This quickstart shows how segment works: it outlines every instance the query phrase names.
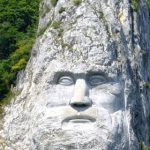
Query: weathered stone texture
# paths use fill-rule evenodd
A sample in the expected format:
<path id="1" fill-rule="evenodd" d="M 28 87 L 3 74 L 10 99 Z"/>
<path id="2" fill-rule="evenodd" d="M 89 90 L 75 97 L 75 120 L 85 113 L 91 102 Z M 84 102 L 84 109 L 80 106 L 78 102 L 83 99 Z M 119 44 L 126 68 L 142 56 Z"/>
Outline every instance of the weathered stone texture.
<path id="1" fill-rule="evenodd" d="M 38 35 L 32 51 L 32 55 L 27 66 L 25 71 L 19 74 L 17 88 L 20 93 L 6 109 L 6 114 L 3 120 L 3 130 L 0 131 L 1 138 L 0 143 L 3 143 L 0 148 L 6 150 L 139 150 L 139 142 L 144 141 L 145 145 L 150 145 L 150 87 L 146 86 L 150 79 L 150 24 L 145 0 L 140 0 L 137 11 L 133 11 L 129 0 L 82 0 L 78 6 L 75 5 L 73 0 L 58 0 L 56 7 L 52 6 L 50 0 L 43 0 L 40 5 L 40 17 L 39 22 Z M 88 74 L 89 70 L 101 72 L 105 74 L 109 82 L 95 88 L 96 89 L 89 88 L 87 93 L 86 85 L 84 90 L 85 96 L 90 97 L 93 102 L 91 108 L 85 112 L 79 114 L 79 116 L 89 116 L 91 122 L 87 123 L 75 124 L 69 124 L 68 120 L 63 119 L 72 114 L 78 115 L 78 109 L 73 111 L 69 103 L 73 95 L 74 85 L 64 87 L 61 85 L 56 85 L 55 78 L 58 72 L 61 74 L 68 71 L 75 74 L 74 79 Z M 93 101 L 96 99 L 102 99 L 102 101 Z M 65 10 L 61 12 L 62 6 Z M 108 104 L 107 100 L 111 101 Z M 112 97 L 109 99 L 108 95 Z M 75 90 L 81 92 L 80 90 Z"/>

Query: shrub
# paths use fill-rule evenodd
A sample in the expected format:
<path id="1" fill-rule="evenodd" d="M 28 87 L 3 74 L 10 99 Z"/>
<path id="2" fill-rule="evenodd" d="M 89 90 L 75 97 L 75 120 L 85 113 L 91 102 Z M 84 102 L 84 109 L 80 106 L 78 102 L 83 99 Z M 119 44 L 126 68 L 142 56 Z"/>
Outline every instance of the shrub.
<path id="1" fill-rule="evenodd" d="M 144 142 L 141 141 L 140 144 L 140 150 L 144 150 L 145 149 Z"/>
<path id="2" fill-rule="evenodd" d="M 6 94 L 4 99 L 0 101 L 0 119 L 3 118 L 4 112 L 4 106 L 8 105 L 10 103 L 11 99 L 15 97 L 15 96 L 11 91 Z"/>
<path id="3" fill-rule="evenodd" d="M 150 82 L 146 82 L 144 85 L 146 88 L 150 88 Z"/>
<path id="4" fill-rule="evenodd" d="M 59 9 L 59 12 L 60 14 L 66 10 L 64 9 L 66 8 L 62 7 Z"/>
<path id="5" fill-rule="evenodd" d="M 59 21 L 53 21 L 51 25 L 52 28 L 57 29 L 60 27 L 61 22 Z"/>
<path id="6" fill-rule="evenodd" d="M 60 29 L 58 35 L 60 37 L 63 35 L 64 29 Z"/>
<path id="7" fill-rule="evenodd" d="M 1 10 L 0 17 L 0 59 L 7 59 L 10 55 L 10 54 L 16 50 L 16 43 L 21 40 L 19 39 L 24 39 L 25 34 L 26 35 L 31 36 L 35 33 L 35 28 L 37 25 L 38 18 L 39 4 L 40 0 L 29 0 L 31 1 L 25 0 L 14 0 L 8 1 L 10 0 L 0 0 L 0 12 Z"/>
<path id="8" fill-rule="evenodd" d="M 150 0 L 147 0 L 148 7 L 149 13 L 150 15 Z"/>
<path id="9" fill-rule="evenodd" d="M 17 71 L 24 69 L 27 63 L 26 59 L 22 58 L 23 59 L 20 59 L 18 63 L 16 63 L 13 67 L 12 65 L 11 70 L 16 72 Z"/>
<path id="10" fill-rule="evenodd" d="M 37 34 L 37 36 L 40 36 L 44 34 L 44 33 L 51 24 L 51 22 L 48 23 L 48 24 L 41 29 L 39 31 Z"/>
<path id="11" fill-rule="evenodd" d="M 18 49 L 14 52 L 13 52 L 9 58 L 10 59 L 5 60 L 1 60 L 0 63 L 0 100 L 2 100 L 7 94 L 10 90 L 10 88 L 11 84 L 15 85 L 15 83 L 17 72 L 25 68 L 25 67 L 30 55 L 30 51 L 31 51 L 34 40 L 33 39 L 35 38 L 27 38 L 27 39 L 20 41 L 17 44 Z"/>
<path id="12" fill-rule="evenodd" d="M 139 144 L 140 148 L 140 150 L 150 150 L 150 146 L 146 146 L 142 140 Z"/>
<path id="13" fill-rule="evenodd" d="M 15 0 L 8 1 L 4 0 L 0 0 L 0 8 L 1 12 L 0 17 L 0 117 L 3 112 L 3 106 L 9 102 L 12 98 L 13 95 L 11 91 L 11 85 L 15 85 L 17 72 L 24 68 L 30 56 L 30 54 L 35 37 L 36 27 L 37 29 L 38 22 L 39 4 L 40 0 L 19 0 L 21 1 Z"/>
<path id="14" fill-rule="evenodd" d="M 73 3 L 74 1 L 74 5 L 79 6 L 81 4 L 82 0 L 74 0 Z"/>
<path id="15" fill-rule="evenodd" d="M 139 4 L 138 0 L 131 0 L 131 6 L 133 10 L 133 11 L 137 11 L 138 9 Z"/>
<path id="16" fill-rule="evenodd" d="M 55 7 L 58 1 L 59 0 L 51 0 L 51 4 Z"/>

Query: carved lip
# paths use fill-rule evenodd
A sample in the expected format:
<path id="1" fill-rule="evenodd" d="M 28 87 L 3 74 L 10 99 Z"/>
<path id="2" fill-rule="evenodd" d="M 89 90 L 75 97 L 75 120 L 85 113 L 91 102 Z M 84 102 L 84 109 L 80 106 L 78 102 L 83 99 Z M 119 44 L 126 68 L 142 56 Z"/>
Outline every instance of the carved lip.
<path id="1" fill-rule="evenodd" d="M 74 123 L 90 123 L 91 121 L 92 120 L 84 119 L 73 119 L 69 120 L 69 122 Z"/>
<path id="2" fill-rule="evenodd" d="M 94 123 L 96 121 L 97 115 L 97 108 L 96 106 L 92 106 L 90 107 L 89 107 L 85 109 L 76 109 L 72 107 L 65 107 L 62 114 L 62 124 L 73 124 L 84 123 L 82 124 L 90 123 Z"/>
<path id="3" fill-rule="evenodd" d="M 94 117 L 92 117 L 88 115 L 77 115 L 69 117 L 68 117 L 63 120 L 62 122 L 62 126 L 61 126 L 63 130 L 84 130 L 88 128 L 88 129 L 92 127 L 96 121 L 96 118 Z"/>
<path id="4" fill-rule="evenodd" d="M 97 119 L 90 116 L 87 116 L 79 115 L 77 116 L 72 116 L 67 118 L 63 120 L 63 122 L 70 123 L 86 123 L 95 122 L 96 120 Z"/>

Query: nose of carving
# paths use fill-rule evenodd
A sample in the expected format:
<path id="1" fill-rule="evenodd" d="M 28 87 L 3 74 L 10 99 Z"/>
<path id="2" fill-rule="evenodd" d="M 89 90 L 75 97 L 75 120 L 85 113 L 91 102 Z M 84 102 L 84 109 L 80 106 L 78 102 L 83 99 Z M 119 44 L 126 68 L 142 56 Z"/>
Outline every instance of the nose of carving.
<path id="1" fill-rule="evenodd" d="M 70 102 L 70 105 L 73 106 L 90 106 L 92 103 L 91 99 L 89 97 L 89 90 L 85 80 L 83 79 L 78 79 L 76 82 L 74 89 L 74 94 Z"/>

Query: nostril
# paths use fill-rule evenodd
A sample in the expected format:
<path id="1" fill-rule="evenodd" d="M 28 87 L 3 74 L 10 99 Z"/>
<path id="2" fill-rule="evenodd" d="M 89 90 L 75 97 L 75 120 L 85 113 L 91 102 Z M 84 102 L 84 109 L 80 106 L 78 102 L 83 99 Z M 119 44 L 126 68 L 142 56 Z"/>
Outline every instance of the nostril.
<path id="1" fill-rule="evenodd" d="M 92 102 L 90 98 L 86 97 L 82 100 L 78 100 L 74 98 L 70 101 L 70 105 L 72 106 L 81 107 L 85 107 L 93 105 L 92 104 Z"/>
<path id="2" fill-rule="evenodd" d="M 87 103 L 71 103 L 70 105 L 74 107 L 84 107 L 91 106 Z"/>

